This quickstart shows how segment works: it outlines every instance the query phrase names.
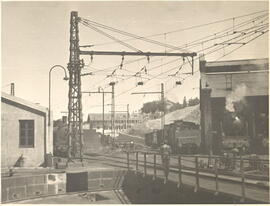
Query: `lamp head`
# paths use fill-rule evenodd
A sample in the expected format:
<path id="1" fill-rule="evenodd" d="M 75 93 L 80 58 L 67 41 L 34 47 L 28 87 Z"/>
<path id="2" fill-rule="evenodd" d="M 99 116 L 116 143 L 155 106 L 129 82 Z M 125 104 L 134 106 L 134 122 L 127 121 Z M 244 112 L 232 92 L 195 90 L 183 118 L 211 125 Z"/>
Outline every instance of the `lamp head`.
<path id="1" fill-rule="evenodd" d="M 66 81 L 70 79 L 66 76 L 62 79 Z"/>

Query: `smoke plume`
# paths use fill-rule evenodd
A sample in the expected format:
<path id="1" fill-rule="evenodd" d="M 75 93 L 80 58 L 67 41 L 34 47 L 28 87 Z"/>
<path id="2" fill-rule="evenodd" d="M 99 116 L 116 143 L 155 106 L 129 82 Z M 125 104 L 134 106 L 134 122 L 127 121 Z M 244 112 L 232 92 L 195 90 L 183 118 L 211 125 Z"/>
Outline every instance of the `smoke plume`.
<path id="1" fill-rule="evenodd" d="M 229 94 L 226 98 L 226 110 L 228 110 L 230 112 L 235 112 L 234 103 L 239 102 L 242 100 L 243 100 L 246 95 L 246 85 L 244 84 L 239 84 L 241 85 L 237 85 L 236 89 Z"/>

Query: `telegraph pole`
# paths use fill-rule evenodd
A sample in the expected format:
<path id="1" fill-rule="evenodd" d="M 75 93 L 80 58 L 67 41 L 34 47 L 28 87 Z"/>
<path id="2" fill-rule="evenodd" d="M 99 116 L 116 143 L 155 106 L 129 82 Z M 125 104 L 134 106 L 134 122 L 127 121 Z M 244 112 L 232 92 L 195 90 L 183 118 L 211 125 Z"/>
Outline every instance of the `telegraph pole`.
<path id="1" fill-rule="evenodd" d="M 163 116 L 161 118 L 161 128 L 163 128 L 163 133 L 162 131 L 163 140 L 164 138 L 164 133 L 165 117 L 165 113 L 166 107 L 165 109 L 166 105 L 165 104 L 164 85 L 165 84 L 161 83 L 161 91 L 159 92 L 135 92 L 130 94 L 161 94 L 161 102 L 163 110 Z"/>

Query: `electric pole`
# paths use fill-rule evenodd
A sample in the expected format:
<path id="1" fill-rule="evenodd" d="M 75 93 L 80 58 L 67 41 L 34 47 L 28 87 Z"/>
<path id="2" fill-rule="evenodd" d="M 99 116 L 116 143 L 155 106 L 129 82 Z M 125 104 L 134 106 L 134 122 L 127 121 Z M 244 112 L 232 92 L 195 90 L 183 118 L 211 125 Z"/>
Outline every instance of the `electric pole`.
<path id="1" fill-rule="evenodd" d="M 68 159 L 68 163 L 72 157 L 80 157 L 82 162 L 83 149 L 82 128 L 82 114 L 81 91 L 81 69 L 83 66 L 83 61 L 80 60 L 79 47 L 79 37 L 78 20 L 79 20 L 78 16 L 78 12 L 72 11 L 70 21 L 70 53 L 68 66 L 69 74 L 69 91 L 68 95 L 69 99 L 68 106 L 68 149 L 67 153 Z"/>

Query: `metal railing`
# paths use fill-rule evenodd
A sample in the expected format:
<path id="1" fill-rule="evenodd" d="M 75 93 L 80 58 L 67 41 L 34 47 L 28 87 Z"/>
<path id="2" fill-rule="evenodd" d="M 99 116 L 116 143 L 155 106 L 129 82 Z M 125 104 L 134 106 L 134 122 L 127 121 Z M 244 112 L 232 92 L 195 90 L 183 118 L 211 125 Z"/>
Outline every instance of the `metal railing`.
<path id="1" fill-rule="evenodd" d="M 247 178 L 252 178 L 252 170 L 258 177 L 261 172 L 263 177 L 269 181 L 269 173 L 266 171 L 269 171 L 269 160 L 265 160 L 256 158 L 245 158 L 241 156 L 237 157 L 210 156 L 204 155 L 173 155 L 171 157 L 170 170 L 174 172 L 178 172 L 178 188 L 181 188 L 183 184 L 182 177 L 183 173 L 192 171 L 192 173 L 195 177 L 195 182 L 194 191 L 198 192 L 200 188 L 200 176 L 207 174 L 214 180 L 215 184 L 215 189 L 214 194 L 217 195 L 219 194 L 220 190 L 219 184 L 221 179 L 224 179 L 224 175 L 228 177 L 233 177 L 235 182 L 235 177 L 240 177 L 236 180 L 241 186 L 241 201 L 245 201 L 246 197 L 246 182 Z M 132 162 L 136 163 L 135 164 L 135 169 L 137 174 L 139 171 L 139 165 L 143 166 L 143 175 L 146 176 L 147 174 L 147 167 L 153 167 L 153 179 L 157 179 L 157 169 L 162 169 L 162 162 L 157 161 L 157 157 L 162 155 L 156 152 L 136 151 L 126 151 L 127 157 L 127 166 L 130 171 Z M 135 154 L 135 159 L 131 159 L 130 157 L 132 153 Z M 139 159 L 141 153 L 143 156 L 143 160 Z"/>

